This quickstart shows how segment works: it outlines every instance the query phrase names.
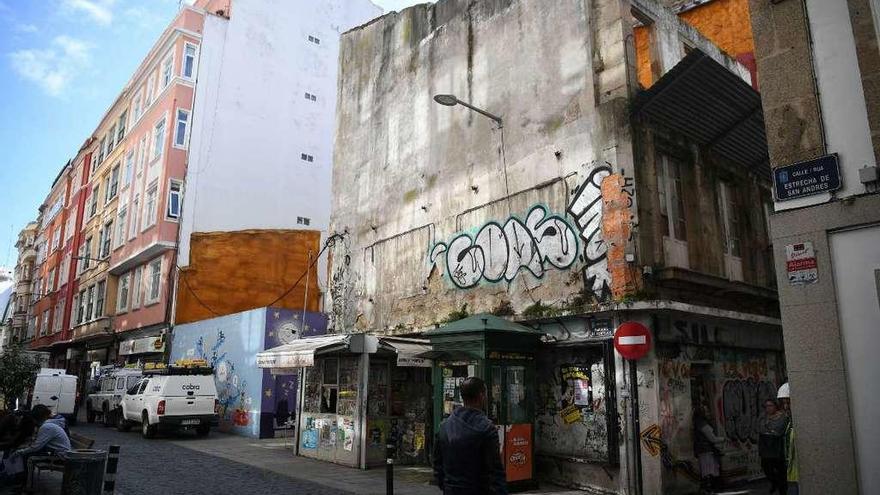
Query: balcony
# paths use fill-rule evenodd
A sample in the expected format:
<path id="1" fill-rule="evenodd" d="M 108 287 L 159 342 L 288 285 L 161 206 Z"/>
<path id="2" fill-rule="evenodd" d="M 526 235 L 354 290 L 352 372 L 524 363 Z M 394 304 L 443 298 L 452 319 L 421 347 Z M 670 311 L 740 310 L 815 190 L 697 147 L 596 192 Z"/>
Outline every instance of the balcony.
<path id="1" fill-rule="evenodd" d="M 74 327 L 71 336 L 71 340 L 74 341 L 87 340 L 98 336 L 107 335 L 112 335 L 110 316 L 104 316 L 99 318 L 98 318 Z"/>

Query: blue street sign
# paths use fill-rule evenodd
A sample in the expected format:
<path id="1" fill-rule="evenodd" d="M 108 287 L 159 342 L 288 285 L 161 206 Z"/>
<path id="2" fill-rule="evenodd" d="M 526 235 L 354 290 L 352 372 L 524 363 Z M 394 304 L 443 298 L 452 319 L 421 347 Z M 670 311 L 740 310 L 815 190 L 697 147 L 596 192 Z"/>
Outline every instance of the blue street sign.
<path id="1" fill-rule="evenodd" d="M 841 185 L 837 153 L 810 160 L 774 169 L 773 173 L 775 194 L 778 201 L 782 201 L 833 191 L 839 189 Z"/>

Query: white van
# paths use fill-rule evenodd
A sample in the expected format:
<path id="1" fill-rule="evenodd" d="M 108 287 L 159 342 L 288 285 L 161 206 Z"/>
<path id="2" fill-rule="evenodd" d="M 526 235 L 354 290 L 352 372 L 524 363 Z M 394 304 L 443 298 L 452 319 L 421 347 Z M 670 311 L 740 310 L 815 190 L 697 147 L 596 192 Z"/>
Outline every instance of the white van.
<path id="1" fill-rule="evenodd" d="M 64 369 L 41 368 L 37 375 L 30 407 L 40 404 L 46 405 L 55 414 L 60 414 L 68 418 L 69 422 L 75 419 L 77 382 L 78 378 L 74 375 L 68 375 Z"/>
<path id="2" fill-rule="evenodd" d="M 145 370 L 143 378 L 126 392 L 122 399 L 120 410 L 117 416 L 117 426 L 120 431 L 127 431 L 134 423 L 140 423 L 142 435 L 146 438 L 154 437 L 158 429 L 194 429 L 199 436 L 206 436 L 210 431 L 210 427 L 218 425 L 218 404 L 213 368 L 184 368 L 170 367 L 152 372 Z"/>

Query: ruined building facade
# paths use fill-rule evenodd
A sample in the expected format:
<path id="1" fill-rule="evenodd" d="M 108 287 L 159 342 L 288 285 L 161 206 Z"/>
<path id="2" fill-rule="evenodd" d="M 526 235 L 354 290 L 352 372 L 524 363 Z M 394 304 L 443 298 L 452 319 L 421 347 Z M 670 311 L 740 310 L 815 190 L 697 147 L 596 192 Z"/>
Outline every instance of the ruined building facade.
<path id="1" fill-rule="evenodd" d="M 694 491 L 699 474 L 692 448 L 692 415 L 695 408 L 707 408 L 716 431 L 728 439 L 722 476 L 731 481 L 760 475 L 756 430 L 762 398 L 771 397 L 786 377 L 767 224 L 771 194 L 760 106 L 750 70 L 679 18 L 679 14 L 650 0 L 614 1 L 443 0 L 387 15 L 342 35 L 330 233 L 341 235 L 332 245 L 326 306 L 334 331 L 405 335 L 418 334 L 466 314 L 490 311 L 544 331 L 534 394 L 535 468 L 544 480 L 605 492 L 633 490 L 640 469 L 646 494 Z M 650 327 L 656 345 L 637 365 L 637 404 L 628 366 L 610 347 L 614 327 L 630 319 Z M 590 370 L 591 399 L 574 414 L 560 414 L 564 404 L 561 369 L 570 365 Z M 450 108 L 433 102 L 436 94 L 451 94 L 499 116 L 503 125 L 460 106 Z M 653 76 L 640 83 L 637 50 L 652 60 Z M 636 28 L 648 32 L 638 48 L 633 41 Z M 633 409 L 641 426 L 634 432 Z"/>

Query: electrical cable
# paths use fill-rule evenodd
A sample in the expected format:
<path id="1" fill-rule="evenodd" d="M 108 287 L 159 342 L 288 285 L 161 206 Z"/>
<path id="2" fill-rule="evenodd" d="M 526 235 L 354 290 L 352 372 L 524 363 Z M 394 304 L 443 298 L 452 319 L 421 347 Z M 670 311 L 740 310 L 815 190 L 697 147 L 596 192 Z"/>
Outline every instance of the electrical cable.
<path id="1" fill-rule="evenodd" d="M 302 280 L 312 269 L 316 265 L 324 251 L 338 239 L 343 238 L 342 234 L 334 233 L 325 242 L 322 248 L 303 274 L 301 274 L 294 284 L 287 289 L 283 294 L 270 303 L 262 306 L 266 307 L 270 307 L 283 299 L 295 289 Z"/>

